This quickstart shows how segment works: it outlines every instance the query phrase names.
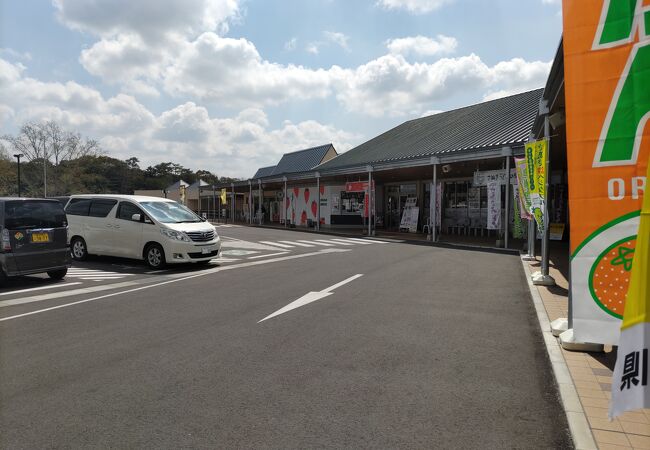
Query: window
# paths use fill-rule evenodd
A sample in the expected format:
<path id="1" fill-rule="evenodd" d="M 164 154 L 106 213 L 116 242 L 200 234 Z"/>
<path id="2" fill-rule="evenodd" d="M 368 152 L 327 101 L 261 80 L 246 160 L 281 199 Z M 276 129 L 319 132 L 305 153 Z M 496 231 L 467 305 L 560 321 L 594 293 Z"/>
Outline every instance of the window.
<path id="1" fill-rule="evenodd" d="M 22 229 L 45 228 L 59 228 L 67 226 L 65 214 L 61 203 L 57 201 L 47 201 L 29 200 L 27 201 L 9 201 L 5 203 L 5 228 L 13 230 Z"/>
<path id="2" fill-rule="evenodd" d="M 125 202 L 121 202 L 117 214 L 117 218 L 120 219 L 127 220 L 131 221 L 133 214 L 140 214 L 142 219 L 143 215 L 141 210 L 137 207 L 131 203 Z"/>
<path id="3" fill-rule="evenodd" d="M 94 199 L 91 204 L 88 215 L 92 217 L 106 217 L 113 208 L 117 202 L 117 200 L 103 199 Z"/>
<path id="4" fill-rule="evenodd" d="M 202 222 L 202 219 L 186 207 L 176 202 L 152 201 L 147 201 L 145 202 L 141 202 L 141 205 L 150 216 L 163 223 L 187 223 Z"/>
<path id="5" fill-rule="evenodd" d="M 91 203 L 91 198 L 78 198 L 70 200 L 70 201 L 65 211 L 68 214 L 73 215 L 84 216 L 88 216 Z"/>

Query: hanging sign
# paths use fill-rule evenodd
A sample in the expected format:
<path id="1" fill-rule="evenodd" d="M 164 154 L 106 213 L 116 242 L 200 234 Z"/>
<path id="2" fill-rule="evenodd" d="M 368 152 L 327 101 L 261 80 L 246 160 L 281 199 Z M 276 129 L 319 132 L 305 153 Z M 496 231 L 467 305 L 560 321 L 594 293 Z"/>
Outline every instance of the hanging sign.
<path id="1" fill-rule="evenodd" d="M 639 224 L 639 216 L 646 183 L 646 168 L 650 151 L 650 127 L 646 126 L 650 104 L 650 41 L 646 2 L 642 0 L 614 1 L 597 1 L 563 0 L 565 82 L 571 257 L 571 291 L 574 334 L 576 341 L 609 344 L 618 344 L 620 324 L 626 300 L 623 294 L 628 289 Z"/>
<path id="2" fill-rule="evenodd" d="M 501 228 L 501 186 L 496 182 L 490 182 L 487 186 L 487 197 L 488 201 L 487 208 L 487 229 L 498 230 Z"/>
<path id="3" fill-rule="evenodd" d="M 363 192 L 367 191 L 368 187 L 368 182 L 366 181 L 360 181 L 356 182 L 347 182 L 345 186 L 345 191 L 348 192 Z M 375 187 L 375 183 L 373 179 L 372 184 L 372 189 L 376 188 Z"/>

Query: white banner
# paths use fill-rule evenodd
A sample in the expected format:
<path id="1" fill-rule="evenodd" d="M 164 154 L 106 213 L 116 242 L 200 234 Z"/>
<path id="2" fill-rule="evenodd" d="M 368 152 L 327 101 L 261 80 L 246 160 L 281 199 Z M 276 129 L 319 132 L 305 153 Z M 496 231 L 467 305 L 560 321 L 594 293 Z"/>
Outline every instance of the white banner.
<path id="1" fill-rule="evenodd" d="M 486 186 L 491 182 L 496 182 L 501 185 L 505 184 L 506 176 L 506 172 L 505 168 L 500 170 L 484 171 L 478 171 L 474 172 L 474 176 L 473 187 Z M 512 168 L 510 172 L 510 184 L 515 185 L 517 184 L 516 169 Z"/>
<path id="2" fill-rule="evenodd" d="M 487 184 L 487 195 L 488 199 L 487 212 L 487 229 L 498 230 L 501 228 L 501 185 L 497 182 L 493 181 Z"/>
<path id="3" fill-rule="evenodd" d="M 649 370 L 650 323 L 642 322 L 631 327 L 622 330 L 619 342 L 617 359 L 612 379 L 612 396 L 609 413 L 610 418 L 616 417 L 626 411 L 650 407 L 650 388 L 648 388 Z"/>

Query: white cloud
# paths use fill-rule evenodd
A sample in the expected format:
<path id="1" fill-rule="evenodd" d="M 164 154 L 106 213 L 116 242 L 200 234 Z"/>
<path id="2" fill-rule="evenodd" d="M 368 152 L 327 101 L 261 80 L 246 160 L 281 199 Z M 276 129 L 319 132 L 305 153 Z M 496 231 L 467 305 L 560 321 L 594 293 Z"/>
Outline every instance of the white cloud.
<path id="1" fill-rule="evenodd" d="M 125 159 L 132 156 L 138 157 L 143 166 L 171 160 L 196 170 L 200 168 L 211 170 L 221 175 L 240 177 L 252 176 L 258 167 L 274 164 L 284 152 L 333 142 L 338 150 L 345 151 L 360 141 L 362 136 L 309 120 L 297 123 L 287 121 L 277 128 L 272 128 L 263 110 L 249 107 L 232 118 L 211 118 L 206 108 L 188 101 L 156 116 L 131 96 L 122 93 L 108 99 L 95 89 L 72 82 L 64 83 L 43 82 L 24 76 L 25 66 L 10 63 L 0 58 L 0 128 L 0 134 L 9 132 L 29 120 L 56 120 L 63 128 L 77 131 L 97 139 L 110 156 Z"/>
<path id="2" fill-rule="evenodd" d="M 324 31 L 324 35 L 327 40 L 339 46 L 345 50 L 350 51 L 348 43 L 349 37 L 342 33 L 338 32 Z"/>
<path id="3" fill-rule="evenodd" d="M 30 53 L 26 52 L 22 53 L 11 48 L 0 48 L 0 56 L 4 55 L 5 56 L 15 59 L 26 61 L 31 61 L 32 57 Z"/>
<path id="4" fill-rule="evenodd" d="M 292 51 L 296 49 L 297 45 L 297 38 L 293 37 L 293 38 L 286 42 L 285 42 L 284 46 L 284 50 L 287 51 Z"/>
<path id="5" fill-rule="evenodd" d="M 521 59 L 515 59 L 489 67 L 475 54 L 456 58 L 443 58 L 431 64 L 421 63 L 410 64 L 403 56 L 390 54 L 379 58 L 359 67 L 352 71 L 345 71 L 336 88 L 338 101 L 349 111 L 362 112 L 371 116 L 394 115 L 418 115 L 440 101 L 460 93 L 494 91 L 504 89 L 520 91 L 541 87 L 546 79 L 551 63 L 537 62 L 529 63 Z"/>
<path id="6" fill-rule="evenodd" d="M 53 0 L 59 20 L 70 28 L 91 33 L 105 38 L 125 34 L 137 34 L 144 40 L 150 42 L 173 35 L 197 35 L 204 31 L 227 31 L 227 22 L 237 17 L 240 9 L 238 0 L 185 0 L 181 2 L 174 0 L 92 0 Z"/>
<path id="7" fill-rule="evenodd" d="M 378 0 L 377 4 L 386 9 L 403 9 L 413 14 L 425 14 L 438 9 L 444 5 L 452 2 L 454 0 Z"/>
<path id="8" fill-rule="evenodd" d="M 252 43 L 244 39 L 223 38 L 213 33 L 204 33 L 195 41 L 186 45 L 181 53 L 166 70 L 164 76 L 164 85 L 165 91 L 177 96 L 188 96 L 235 107 L 261 106 L 267 104 L 277 104 L 293 99 L 326 98 L 331 92 L 331 72 L 322 69 L 314 70 L 294 65 L 282 65 L 263 60 Z"/>
<path id="9" fill-rule="evenodd" d="M 390 53 L 406 55 L 413 54 L 424 56 L 430 56 L 454 53 L 458 45 L 458 41 L 453 37 L 439 35 L 434 39 L 428 37 L 417 35 L 419 36 L 393 39 L 387 41 L 386 46 Z"/>
<path id="10" fill-rule="evenodd" d="M 306 50 L 307 52 L 315 55 L 319 54 L 319 46 L 322 44 L 318 42 L 312 42 L 307 45 Z"/>

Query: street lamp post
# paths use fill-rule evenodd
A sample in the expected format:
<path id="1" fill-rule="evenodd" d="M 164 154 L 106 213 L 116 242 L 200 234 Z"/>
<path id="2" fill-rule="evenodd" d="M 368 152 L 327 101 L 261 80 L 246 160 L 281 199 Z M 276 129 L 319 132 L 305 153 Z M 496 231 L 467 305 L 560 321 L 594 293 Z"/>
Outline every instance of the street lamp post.
<path id="1" fill-rule="evenodd" d="M 17 175 L 18 193 L 18 197 L 21 197 L 21 186 L 20 167 L 20 158 L 24 156 L 24 154 L 15 154 L 13 155 L 17 160 Z"/>

